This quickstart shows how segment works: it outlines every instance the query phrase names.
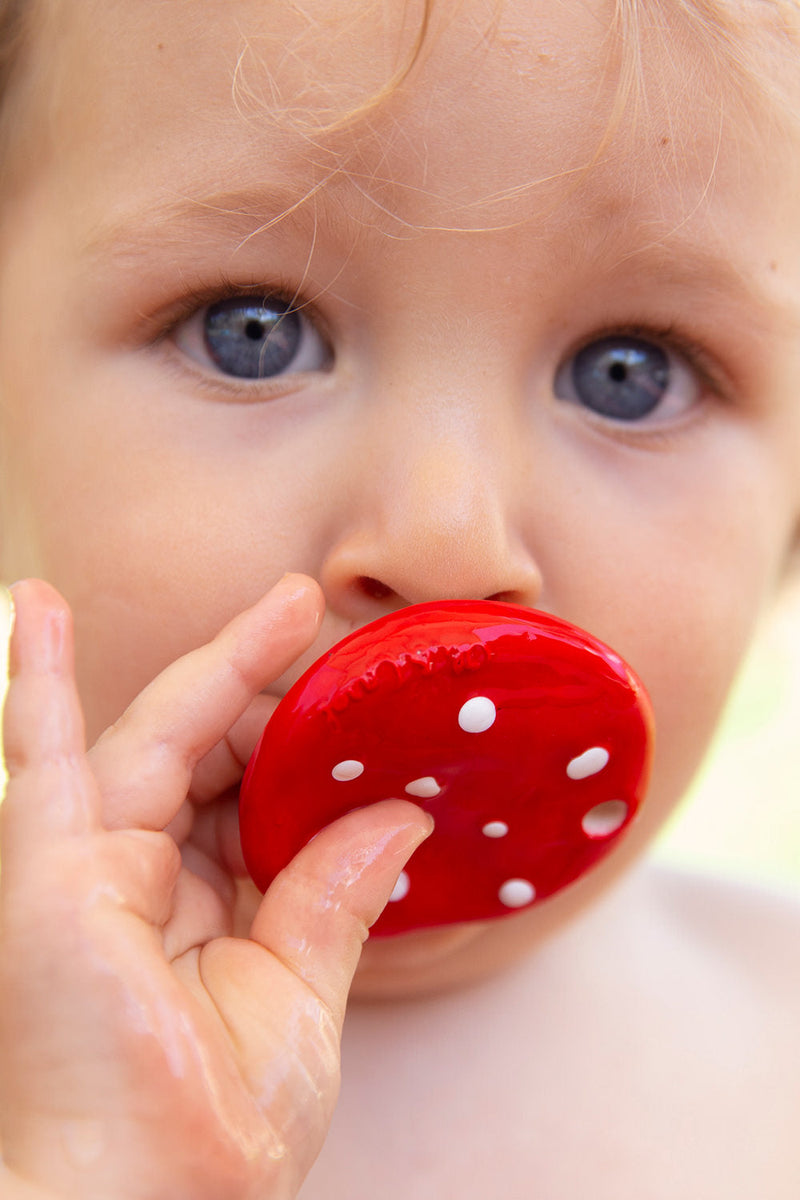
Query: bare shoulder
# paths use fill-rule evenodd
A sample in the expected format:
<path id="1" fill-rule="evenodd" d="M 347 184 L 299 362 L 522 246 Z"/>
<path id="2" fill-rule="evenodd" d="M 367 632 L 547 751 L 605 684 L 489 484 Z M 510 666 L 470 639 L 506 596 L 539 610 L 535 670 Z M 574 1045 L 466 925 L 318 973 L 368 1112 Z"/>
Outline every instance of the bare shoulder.
<path id="1" fill-rule="evenodd" d="M 662 1179 L 671 1181 L 664 1194 L 739 1197 L 763 1196 L 778 1200 L 800 1196 L 800 1150 L 795 1132 L 800 1125 L 800 1023 L 797 1018 L 800 989 L 800 901 L 788 890 L 729 881 L 659 866 L 646 866 L 611 901 L 608 915 L 620 918 L 608 926 L 615 976 L 608 985 L 609 995 L 621 1008 L 625 994 L 635 999 L 625 1007 L 626 1022 L 613 1051 L 629 1068 L 618 1080 L 619 1103 L 630 1104 L 630 1117 L 651 1132 Z M 668 1114 L 672 1158 L 661 1159 L 664 1116 Z M 638 1194 L 661 1195 L 650 1178 Z"/>
<path id="2" fill-rule="evenodd" d="M 800 905 L 789 895 L 642 864 L 600 899 L 506 971 L 474 987 L 407 1003 L 356 1006 L 347 1017 L 342 1097 L 329 1141 L 303 1195 L 304 1200 L 451 1196 L 528 1198 L 535 1179 L 537 1195 L 565 1200 L 616 1200 L 620 1197 L 795 1200 L 800 1194 L 800 1090 L 797 1086 L 800 1046 L 797 1014 Z M 361 1182 L 354 1190 L 352 1163 L 357 1157 Z"/>
<path id="3" fill-rule="evenodd" d="M 784 996 L 795 1011 L 800 987 L 800 893 L 791 889 L 722 878 L 669 867 L 655 866 L 648 869 L 646 883 L 654 910 L 665 931 L 679 939 L 685 951 L 698 950 L 721 972 L 750 982 L 751 987 L 771 995 L 778 1005 Z"/>
<path id="4" fill-rule="evenodd" d="M 800 900 L 791 890 L 706 877 L 686 871 L 657 868 L 647 871 L 659 963 L 656 969 L 663 980 L 665 966 L 680 983 L 671 997 L 673 1052 L 692 1050 L 700 1092 L 710 1083 L 720 1113 L 727 1111 L 729 1124 L 746 1118 L 750 1123 L 753 1157 L 760 1138 L 764 1169 L 775 1173 L 773 1194 L 783 1196 L 784 1181 L 791 1179 L 793 1188 L 800 1186 L 800 1159 L 795 1138 L 781 1135 L 800 1122 L 800 1088 L 796 1085 L 800 1062 L 800 1023 L 797 1018 L 800 991 Z"/>

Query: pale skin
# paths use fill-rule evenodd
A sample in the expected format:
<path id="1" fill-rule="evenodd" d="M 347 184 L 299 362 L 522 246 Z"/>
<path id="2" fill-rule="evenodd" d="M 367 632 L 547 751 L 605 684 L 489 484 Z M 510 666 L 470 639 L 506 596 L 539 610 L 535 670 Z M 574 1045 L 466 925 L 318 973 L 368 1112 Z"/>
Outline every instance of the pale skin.
<path id="1" fill-rule="evenodd" d="M 713 105 L 686 94 L 686 65 L 643 34 L 648 103 L 625 116 L 598 156 L 613 104 L 604 6 L 465 0 L 433 27 L 411 75 L 361 121 L 319 130 L 378 91 L 410 49 L 416 22 L 346 0 L 296 7 L 245 0 L 161 4 L 52 0 L 19 99 L 30 148 L 0 209 L 1 575 L 49 580 L 18 585 L 5 737 L 11 779 L 3 817 L 2 1196 L 63 1197 L 478 1198 L 797 1197 L 797 911 L 790 902 L 631 868 L 696 769 L 743 651 L 790 565 L 800 509 L 800 133 L 719 84 Z M 653 783 L 641 823 L 600 870 L 545 906 L 492 924 L 361 943 L 429 822 L 415 806 L 397 800 L 354 814 L 313 841 L 261 902 L 244 881 L 234 802 L 241 772 L 276 701 L 313 658 L 354 627 L 400 605 L 449 596 L 499 597 L 557 613 L 605 639 L 630 661 L 650 689 L 659 733 Z M 302 301 L 304 358 L 273 380 L 234 379 L 209 360 L 200 331 L 204 305 L 269 290 Z M 611 329 L 667 346 L 673 374 L 663 405 L 644 419 L 620 422 L 589 410 L 559 382 L 577 348 Z M 348 1007 L 340 1103 L 338 1037 L 354 971 L 353 997 L 385 1001 Z M 776 79 L 795 52 L 775 37 Z"/>

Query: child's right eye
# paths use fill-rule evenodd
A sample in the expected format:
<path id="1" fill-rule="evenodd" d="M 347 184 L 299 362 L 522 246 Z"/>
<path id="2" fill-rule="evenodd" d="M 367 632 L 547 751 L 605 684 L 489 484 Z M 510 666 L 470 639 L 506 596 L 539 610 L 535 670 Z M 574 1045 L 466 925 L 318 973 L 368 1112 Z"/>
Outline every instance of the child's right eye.
<path id="1" fill-rule="evenodd" d="M 289 301 L 273 296 L 242 295 L 228 298 L 206 305 L 176 327 L 172 335 L 175 343 L 187 356 L 201 365 L 235 378 L 252 380 L 271 379 L 285 375 L 326 369 L 331 360 L 331 351 L 322 335 L 304 312 Z"/>

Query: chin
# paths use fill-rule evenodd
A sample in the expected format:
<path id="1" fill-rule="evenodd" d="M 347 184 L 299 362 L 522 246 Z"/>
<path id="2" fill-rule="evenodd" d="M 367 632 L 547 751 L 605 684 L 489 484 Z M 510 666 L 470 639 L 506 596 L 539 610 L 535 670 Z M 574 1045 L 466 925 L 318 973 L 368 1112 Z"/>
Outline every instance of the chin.
<path id="1" fill-rule="evenodd" d="M 541 913 L 529 913 L 494 919 L 485 923 L 460 924 L 370 940 L 365 945 L 351 990 L 351 999 L 355 1002 L 397 1001 L 419 999 L 475 986 L 510 969 L 535 951 L 551 931 L 541 920 Z"/>
<path id="2" fill-rule="evenodd" d="M 482 978 L 492 967 L 483 964 L 483 950 L 489 923 L 471 923 L 440 926 L 434 929 L 422 929 L 389 937 L 370 937 L 363 948 L 350 996 L 357 1001 L 402 1000 L 449 990 Z"/>
<path id="3" fill-rule="evenodd" d="M 480 922 L 454 924 L 396 935 L 371 937 L 365 945 L 351 992 L 355 1001 L 404 1000 L 451 991 L 477 984 L 518 964 L 556 936 L 575 926 L 575 921 L 626 878 L 628 869 L 641 853 L 639 839 L 631 837 L 624 848 L 619 848 L 593 870 L 569 886 L 517 913 Z"/>

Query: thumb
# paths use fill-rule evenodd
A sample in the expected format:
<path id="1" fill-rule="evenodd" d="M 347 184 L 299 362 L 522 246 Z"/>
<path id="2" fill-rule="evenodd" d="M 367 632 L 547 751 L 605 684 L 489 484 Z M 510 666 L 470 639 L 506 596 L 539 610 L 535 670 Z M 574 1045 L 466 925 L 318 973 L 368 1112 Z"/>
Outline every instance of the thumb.
<path id="1" fill-rule="evenodd" d="M 212 998 L 239 1053 L 239 1070 L 249 1086 L 272 1140 L 268 1158 L 298 1185 L 318 1152 L 328 1128 L 339 1086 L 339 1040 L 351 982 L 370 926 L 382 911 L 409 856 L 433 829 L 432 819 L 410 802 L 394 799 L 349 813 L 315 836 L 270 885 L 253 922 L 250 939 L 220 938 L 204 947 L 201 958 L 201 980 Z"/>
<path id="2" fill-rule="evenodd" d="M 369 929 L 386 905 L 403 868 L 416 848 L 433 832 L 433 819 L 412 803 L 402 800 L 388 800 L 351 812 L 317 834 L 271 884 L 258 911 L 250 936 L 271 952 L 316 994 L 341 1028 L 349 990 Z"/>

